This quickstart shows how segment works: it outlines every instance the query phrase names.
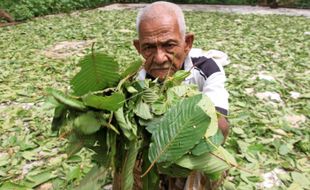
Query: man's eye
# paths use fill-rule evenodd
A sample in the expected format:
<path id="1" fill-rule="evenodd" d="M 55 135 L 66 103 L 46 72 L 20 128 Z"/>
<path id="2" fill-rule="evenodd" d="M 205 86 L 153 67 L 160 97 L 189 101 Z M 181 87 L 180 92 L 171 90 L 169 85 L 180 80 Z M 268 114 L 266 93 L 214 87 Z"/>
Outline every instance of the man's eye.
<path id="1" fill-rule="evenodd" d="M 175 47 L 175 44 L 165 44 L 164 47 L 168 49 L 171 49 Z"/>
<path id="2" fill-rule="evenodd" d="M 143 49 L 146 51 L 150 50 L 154 47 L 150 46 L 145 46 Z"/>

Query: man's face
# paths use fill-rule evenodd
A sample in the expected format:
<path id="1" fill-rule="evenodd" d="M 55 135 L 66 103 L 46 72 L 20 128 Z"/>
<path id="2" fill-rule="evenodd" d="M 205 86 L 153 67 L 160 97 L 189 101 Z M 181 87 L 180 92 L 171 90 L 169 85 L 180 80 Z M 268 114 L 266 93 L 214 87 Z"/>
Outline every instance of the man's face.
<path id="1" fill-rule="evenodd" d="M 185 39 L 181 35 L 178 24 L 177 19 L 170 17 L 161 17 L 161 18 L 149 20 L 145 20 L 141 22 L 139 30 L 139 40 L 135 40 L 134 44 L 139 53 L 143 56 L 145 60 L 144 67 L 148 74 L 149 74 L 155 78 L 159 78 L 160 80 L 164 80 L 168 76 L 173 75 L 177 70 L 181 69 L 183 63 L 187 55 L 191 48 L 193 39 L 193 34 L 186 35 Z"/>

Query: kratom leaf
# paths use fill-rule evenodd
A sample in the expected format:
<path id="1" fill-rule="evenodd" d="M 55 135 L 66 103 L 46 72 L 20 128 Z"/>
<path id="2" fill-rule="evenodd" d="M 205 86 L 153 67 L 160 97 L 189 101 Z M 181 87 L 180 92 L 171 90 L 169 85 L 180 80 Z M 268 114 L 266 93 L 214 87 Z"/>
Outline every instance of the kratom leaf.
<path id="1" fill-rule="evenodd" d="M 215 135 L 218 130 L 218 121 L 216 112 L 215 107 L 211 100 L 209 99 L 207 95 L 203 95 L 202 99 L 201 100 L 198 104 L 209 116 L 211 119 L 211 121 L 207 130 L 205 134 L 205 138 L 208 138 L 214 135 Z"/>
<path id="2" fill-rule="evenodd" d="M 72 87 L 76 95 L 81 96 L 90 92 L 98 91 L 117 84 L 120 78 L 119 72 L 119 68 L 118 63 L 113 60 L 113 58 L 101 53 L 93 53 L 84 57 L 79 63 L 81 70 L 71 81 Z"/>
<path id="3" fill-rule="evenodd" d="M 177 165 L 193 170 L 195 170 L 203 172 L 206 174 L 210 174 L 222 172 L 230 168 L 231 168 L 231 164 L 236 165 L 236 161 L 234 159 L 226 150 L 219 146 L 218 150 L 215 151 L 211 153 L 205 153 L 199 156 L 190 155 L 186 155 L 177 161 L 176 162 Z"/>
<path id="4" fill-rule="evenodd" d="M 212 136 L 207 139 L 204 138 L 200 140 L 200 142 L 192 149 L 191 153 L 196 156 L 198 156 L 205 153 L 213 151 L 222 144 L 224 140 L 224 137 L 221 132 L 219 128 L 217 132 L 214 136 Z"/>
<path id="5" fill-rule="evenodd" d="M 80 190 L 101 190 L 103 185 L 104 185 L 108 174 L 110 172 L 109 168 L 105 165 L 106 166 L 101 166 L 95 165 L 87 174 L 82 180 L 78 186 L 73 189 Z"/>
<path id="6" fill-rule="evenodd" d="M 149 158 L 153 165 L 156 161 L 157 163 L 164 162 L 172 162 L 178 159 L 192 148 L 201 139 L 205 132 L 208 126 L 210 119 L 201 108 L 198 107 L 197 104 L 201 99 L 201 95 L 197 95 L 183 100 L 173 107 L 165 114 L 160 122 L 156 124 L 157 130 L 153 130 L 152 139 L 149 150 Z M 155 127 L 151 125 L 148 127 L 152 128 Z"/>
<path id="7" fill-rule="evenodd" d="M 152 119 L 152 115 L 150 111 L 150 107 L 149 105 L 145 103 L 141 100 L 142 101 L 139 101 L 137 105 L 134 110 L 133 110 L 135 114 L 141 118 L 146 120 L 151 119 Z"/>
<path id="8" fill-rule="evenodd" d="M 85 105 L 95 108 L 103 110 L 114 111 L 118 110 L 119 108 L 123 106 L 125 100 L 125 96 L 122 93 L 118 92 L 116 93 L 115 93 L 110 96 L 99 96 L 90 94 L 83 97 L 83 101 Z"/>
<path id="9" fill-rule="evenodd" d="M 70 97 L 64 94 L 64 93 L 60 91 L 55 89 L 50 88 L 46 91 L 50 92 L 48 93 L 53 96 L 56 100 L 65 105 L 71 108 L 81 110 L 85 110 L 86 108 L 84 104 L 80 101 L 76 99 Z"/>
<path id="10" fill-rule="evenodd" d="M 116 111 L 114 113 L 115 118 L 117 122 L 117 123 L 121 129 L 123 133 L 130 141 L 136 138 L 137 136 L 137 130 L 136 126 L 131 123 L 128 118 L 128 116 L 125 116 L 123 110 L 123 106 Z"/>
<path id="11" fill-rule="evenodd" d="M 188 92 L 191 91 L 192 91 L 193 87 L 189 85 L 178 85 L 180 86 L 175 86 L 168 89 L 167 90 L 167 95 L 172 97 L 167 97 L 167 99 L 172 99 L 173 96 L 182 97 L 186 97 Z"/>
<path id="12" fill-rule="evenodd" d="M 83 135 L 76 133 L 72 132 L 68 138 L 69 142 L 68 141 L 68 145 L 66 148 L 66 152 L 68 156 L 69 157 L 70 157 L 79 151 L 84 147 L 90 148 L 98 141 L 98 137 L 97 139 L 96 136 L 97 133 L 93 135 Z"/>
<path id="13" fill-rule="evenodd" d="M 46 170 L 44 171 L 39 173 L 35 175 L 29 175 L 27 176 L 27 180 L 24 184 L 29 187 L 32 187 L 33 188 L 47 181 L 56 177 L 58 177 L 50 170 Z"/>
<path id="14" fill-rule="evenodd" d="M 28 186 L 28 187 L 24 185 L 20 185 L 12 182 L 7 181 L 5 182 L 0 186 L 0 190 L 32 190 L 32 188 Z"/>
<path id="15" fill-rule="evenodd" d="M 151 106 L 152 113 L 156 115 L 161 115 L 163 114 L 168 110 L 168 106 L 166 101 L 161 98 L 160 98 L 154 102 Z"/>
<path id="16" fill-rule="evenodd" d="M 161 173 L 167 175 L 171 177 L 186 177 L 190 174 L 191 170 L 187 168 L 185 168 L 175 164 L 172 164 L 167 167 L 165 167 L 160 164 L 158 164 L 158 169 L 160 172 Z"/>
<path id="17" fill-rule="evenodd" d="M 67 110 L 66 106 L 62 104 L 60 104 L 55 108 L 54 115 L 52 122 L 52 131 L 58 131 L 60 127 L 64 124 L 66 120 Z"/>
<path id="18" fill-rule="evenodd" d="M 129 143 L 129 147 L 125 154 L 124 161 L 122 162 L 121 183 L 121 190 L 129 190 L 133 189 L 134 179 L 134 169 L 137 156 L 139 148 L 140 148 L 140 143 L 137 141 L 132 141 L 130 142 Z"/>
<path id="19" fill-rule="evenodd" d="M 147 174 L 147 175 L 142 178 L 143 186 L 143 190 L 157 190 L 159 186 L 159 178 L 157 168 L 153 167 Z M 143 155 L 142 169 L 142 173 L 146 172 L 147 169 L 150 164 L 151 164 L 148 158 L 148 149 L 145 148 L 142 155 Z M 139 176 L 138 176 L 139 178 L 141 177 Z"/>
<path id="20" fill-rule="evenodd" d="M 134 94 L 132 93 L 137 93 L 138 92 L 133 86 L 129 86 L 127 87 L 126 88 L 126 89 L 128 92 Z"/>
<path id="21" fill-rule="evenodd" d="M 91 111 L 87 111 L 89 112 L 82 114 L 76 118 L 75 119 L 73 124 L 75 129 L 83 134 L 87 135 L 92 134 L 99 130 L 102 124 L 98 119 L 95 113 Z"/>
<path id="22" fill-rule="evenodd" d="M 77 179 L 81 177 L 81 170 L 80 166 L 76 166 L 71 168 L 70 169 L 66 174 L 66 179 L 67 181 L 71 181 L 75 179 Z"/>
<path id="23" fill-rule="evenodd" d="M 135 62 L 129 65 L 129 67 L 127 67 L 125 71 L 121 74 L 121 78 L 125 78 L 126 76 L 135 74 L 139 69 L 141 67 L 142 63 L 141 61 L 136 61 L 138 62 Z"/>
<path id="24" fill-rule="evenodd" d="M 157 99 L 158 101 L 159 95 L 155 93 L 159 91 L 157 89 L 153 89 L 157 87 L 149 88 L 143 91 L 142 96 L 143 101 L 149 104 L 152 103 L 154 103 Z"/>
<path id="25" fill-rule="evenodd" d="M 190 75 L 190 72 L 188 71 L 183 70 L 179 70 L 171 77 L 170 77 L 166 80 L 165 80 L 164 84 L 165 88 L 171 88 L 169 87 L 180 85 L 184 80 L 184 79 Z"/>

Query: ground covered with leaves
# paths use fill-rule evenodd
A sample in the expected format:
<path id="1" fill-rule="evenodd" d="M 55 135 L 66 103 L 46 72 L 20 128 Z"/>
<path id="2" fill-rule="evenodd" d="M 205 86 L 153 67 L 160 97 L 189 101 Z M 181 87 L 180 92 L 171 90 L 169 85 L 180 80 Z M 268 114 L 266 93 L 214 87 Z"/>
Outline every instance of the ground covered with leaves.
<path id="1" fill-rule="evenodd" d="M 194 46 L 207 50 L 217 49 L 228 53 L 232 64 L 224 67 L 228 78 L 227 88 L 230 93 L 230 114 L 231 132 L 225 146 L 236 158 L 240 166 L 232 170 L 225 183 L 226 189 L 233 185 L 238 189 L 309 189 L 310 185 L 310 128 L 309 116 L 310 110 L 309 93 L 310 79 L 310 19 L 302 17 L 245 15 L 196 12 L 185 12 L 189 30 L 196 34 Z M 51 118 L 54 113 L 44 104 L 46 97 L 46 88 L 51 87 L 66 91 L 70 79 L 78 72 L 77 63 L 82 55 L 91 51 L 91 42 L 96 42 L 95 49 L 114 56 L 120 64 L 125 65 L 140 59 L 131 42 L 136 37 L 135 26 L 136 11 L 107 11 L 94 10 L 69 14 L 43 17 L 15 26 L 0 28 L 0 175 L 0 190 L 15 187 L 21 189 L 25 186 L 41 189 L 72 189 L 91 168 L 90 151 L 84 149 L 74 156 L 69 158 L 65 155 L 66 141 L 50 131 Z"/>

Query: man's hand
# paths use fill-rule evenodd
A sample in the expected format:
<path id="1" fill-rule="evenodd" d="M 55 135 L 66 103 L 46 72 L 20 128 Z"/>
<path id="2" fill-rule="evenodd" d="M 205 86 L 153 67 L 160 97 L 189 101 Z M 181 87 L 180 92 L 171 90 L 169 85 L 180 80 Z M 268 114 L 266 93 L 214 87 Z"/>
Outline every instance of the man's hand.
<path id="1" fill-rule="evenodd" d="M 225 142 L 229 132 L 229 124 L 227 120 L 224 116 L 220 115 L 218 119 L 218 126 L 221 130 L 224 137 L 224 142 Z"/>

